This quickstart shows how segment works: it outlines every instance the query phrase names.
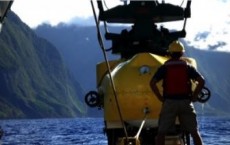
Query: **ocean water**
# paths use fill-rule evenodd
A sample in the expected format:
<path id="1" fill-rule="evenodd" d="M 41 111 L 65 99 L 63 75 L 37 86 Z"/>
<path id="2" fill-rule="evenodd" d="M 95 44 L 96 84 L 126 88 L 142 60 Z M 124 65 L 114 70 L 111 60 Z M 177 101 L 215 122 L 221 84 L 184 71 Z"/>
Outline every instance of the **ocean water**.
<path id="1" fill-rule="evenodd" d="M 73 119 L 48 119 L 18 120 L 0 120 L 0 124 L 5 133 L 1 140 L 2 145 L 107 145 L 106 136 L 103 131 L 104 124 L 103 122 L 103 118 L 77 118 Z M 201 116 L 197 119 L 199 120 L 200 131 L 205 145 L 230 145 L 230 117 L 207 117 Z"/>

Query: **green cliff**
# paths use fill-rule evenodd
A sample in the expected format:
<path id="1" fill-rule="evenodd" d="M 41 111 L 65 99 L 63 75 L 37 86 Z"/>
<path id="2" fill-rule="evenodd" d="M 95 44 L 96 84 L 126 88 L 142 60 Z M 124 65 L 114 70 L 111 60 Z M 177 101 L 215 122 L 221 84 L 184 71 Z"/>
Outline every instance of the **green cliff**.
<path id="1" fill-rule="evenodd" d="M 76 117 L 84 115 L 86 109 L 80 99 L 82 96 L 82 90 L 77 83 L 69 73 L 63 62 L 62 58 L 55 47 L 45 39 L 39 37 L 11 11 L 5 21 L 2 32 L 0 34 L 0 118 L 35 118 L 68 117 Z"/>

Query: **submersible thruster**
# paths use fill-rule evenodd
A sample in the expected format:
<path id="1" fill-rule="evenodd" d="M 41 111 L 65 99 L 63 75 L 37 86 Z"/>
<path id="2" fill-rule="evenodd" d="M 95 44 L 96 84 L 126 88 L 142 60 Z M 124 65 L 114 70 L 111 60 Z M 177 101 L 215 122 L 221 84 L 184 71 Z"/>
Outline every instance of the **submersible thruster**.
<path id="1" fill-rule="evenodd" d="M 101 46 L 105 61 L 98 63 L 96 67 L 97 83 L 97 91 L 91 91 L 85 95 L 85 102 L 91 107 L 97 107 L 103 109 L 104 113 L 104 120 L 105 126 L 104 130 L 107 136 L 108 141 L 108 145 L 154 145 L 154 138 L 157 133 L 158 120 L 161 107 L 161 103 L 151 90 L 149 83 L 152 77 L 156 71 L 163 63 L 169 59 L 167 50 L 170 43 L 186 36 L 185 26 L 187 20 L 191 15 L 190 11 L 191 1 L 188 0 L 185 8 L 167 3 L 166 4 L 163 0 L 161 4 L 157 1 L 136 1 L 124 2 L 124 5 L 119 5 L 105 11 L 102 1 L 97 1 L 97 5 L 99 10 L 99 15 L 97 18 L 93 2 L 91 1 L 97 28 L 99 44 Z M 181 145 L 190 144 L 189 134 L 180 130 L 180 125 L 178 121 L 176 121 L 176 128 L 174 132 L 166 137 L 166 145 Z M 184 21 L 183 29 L 180 31 L 170 31 L 166 28 L 162 27 L 158 30 L 156 23 L 170 22 L 173 21 Z M 107 23 L 112 23 L 131 24 L 130 28 L 124 29 L 119 33 L 110 33 L 107 29 Z M 100 22 L 104 22 L 105 30 L 105 40 L 112 40 L 112 47 L 108 49 L 105 49 L 100 29 Z M 108 60 L 106 53 L 108 50 L 112 50 L 112 54 L 119 54 L 122 58 L 115 60 Z M 204 88 L 200 97 L 200 101 L 204 102 L 208 100 L 210 93 L 208 89 Z M 184 57 L 183 59 L 195 67 L 197 66 L 196 61 L 192 58 Z"/>

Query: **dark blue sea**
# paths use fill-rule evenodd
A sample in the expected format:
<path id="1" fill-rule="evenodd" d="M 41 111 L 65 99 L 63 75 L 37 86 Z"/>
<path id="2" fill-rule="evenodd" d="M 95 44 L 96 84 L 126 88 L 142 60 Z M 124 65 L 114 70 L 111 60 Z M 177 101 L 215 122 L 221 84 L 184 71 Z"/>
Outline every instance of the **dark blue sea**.
<path id="1" fill-rule="evenodd" d="M 104 124 L 103 122 L 103 118 L 77 118 L 73 119 L 51 119 L 15 120 L 0 120 L 0 124 L 5 133 L 1 140 L 2 145 L 107 145 L 106 137 L 103 131 Z M 230 117 L 210 117 L 199 116 L 198 121 L 199 121 L 200 131 L 205 145 L 230 145 Z"/>

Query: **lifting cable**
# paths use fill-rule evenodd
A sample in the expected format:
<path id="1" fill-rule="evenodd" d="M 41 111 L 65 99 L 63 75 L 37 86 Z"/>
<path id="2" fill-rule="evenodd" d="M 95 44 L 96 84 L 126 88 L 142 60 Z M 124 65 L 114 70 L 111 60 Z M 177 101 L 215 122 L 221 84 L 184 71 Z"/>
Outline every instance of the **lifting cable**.
<path id="1" fill-rule="evenodd" d="M 147 117 L 147 116 L 150 112 L 149 113 L 149 109 L 147 106 L 144 110 L 144 115 L 145 113 L 144 118 L 145 119 L 143 119 L 139 129 L 137 133 L 134 137 L 134 138 L 138 140 L 141 132 L 145 124 Z"/>
<path id="2" fill-rule="evenodd" d="M 140 134 L 143 128 L 146 121 L 146 117 L 145 117 L 141 124 L 141 125 L 137 133 L 134 138 L 139 139 Z"/>
<path id="3" fill-rule="evenodd" d="M 187 4 L 186 9 L 189 8 L 190 10 L 191 4 L 191 0 L 187 0 Z M 187 16 L 184 21 L 183 29 L 184 31 L 186 26 L 187 20 Z M 181 5 L 183 4 L 184 0 L 183 1 Z"/>
<path id="4" fill-rule="evenodd" d="M 107 67 L 110 80 L 110 81 L 112 88 L 116 103 L 117 109 L 118 109 L 118 113 L 120 118 L 121 124 L 122 122 L 122 127 L 123 127 L 126 139 L 126 140 L 128 139 L 128 135 L 126 127 L 124 123 L 123 117 L 122 116 L 120 107 L 118 101 L 115 87 L 113 79 L 111 73 L 110 65 L 108 61 L 105 48 L 103 42 L 102 37 L 100 31 L 99 24 L 99 20 L 97 20 L 96 14 L 93 3 L 93 0 L 91 0 L 91 4 L 93 11 L 94 17 L 96 24 L 97 29 L 97 33 L 99 44 L 103 51 L 103 54 Z"/>

